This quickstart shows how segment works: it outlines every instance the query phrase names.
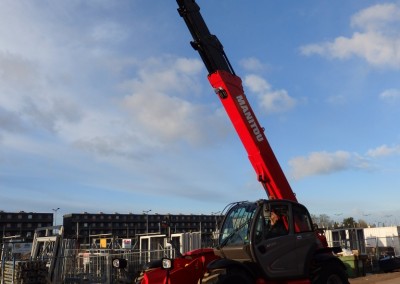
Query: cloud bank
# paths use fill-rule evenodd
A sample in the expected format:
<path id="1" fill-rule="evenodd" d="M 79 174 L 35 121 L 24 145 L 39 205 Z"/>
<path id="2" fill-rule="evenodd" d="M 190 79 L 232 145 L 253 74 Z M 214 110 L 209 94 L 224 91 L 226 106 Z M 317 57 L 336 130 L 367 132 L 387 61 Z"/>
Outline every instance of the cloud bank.
<path id="1" fill-rule="evenodd" d="M 357 153 L 352 153 L 345 151 L 325 152 L 327 151 L 313 152 L 305 156 L 300 156 L 293 158 L 288 162 L 290 169 L 290 176 L 297 180 L 310 176 L 327 175 L 343 171 L 352 170 L 365 170 L 369 171 L 374 168 L 374 163 L 375 159 L 387 157 L 396 155 L 400 155 L 400 145 L 389 146 L 385 145 L 382 145 L 368 150 L 365 154 L 361 155 Z"/>
<path id="2" fill-rule="evenodd" d="M 354 56 L 363 59 L 371 65 L 377 67 L 383 67 L 400 69 L 400 6 L 394 3 L 388 3 L 384 4 L 378 4 L 362 10 L 351 17 L 351 27 L 355 30 L 351 37 L 340 36 L 332 41 L 310 44 L 301 47 L 300 50 L 305 55 L 310 55 L 317 54 L 323 56 L 341 59 L 348 59 Z"/>

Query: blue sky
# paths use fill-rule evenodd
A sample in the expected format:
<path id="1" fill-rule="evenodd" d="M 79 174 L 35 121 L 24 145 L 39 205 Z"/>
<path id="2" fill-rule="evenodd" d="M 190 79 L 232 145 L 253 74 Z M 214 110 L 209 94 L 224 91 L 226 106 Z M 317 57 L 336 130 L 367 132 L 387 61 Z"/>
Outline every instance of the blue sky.
<path id="1" fill-rule="evenodd" d="M 60 207 L 59 215 L 80 212 L 139 213 L 151 209 L 153 213 L 181 213 L 210 214 L 221 210 L 228 202 L 266 198 L 236 134 L 206 78 L 207 73 L 198 55 L 189 45 L 191 38 L 173 0 L 75 1 L 3 1 L 0 16 L 0 210 L 44 212 Z M 237 74 L 242 78 L 245 91 L 300 202 L 306 205 L 312 214 L 328 214 L 332 219 L 350 217 L 375 222 L 400 223 L 400 133 L 399 129 L 400 85 L 400 1 L 256 1 L 198 1 L 201 11 L 211 31 L 219 37 Z"/>

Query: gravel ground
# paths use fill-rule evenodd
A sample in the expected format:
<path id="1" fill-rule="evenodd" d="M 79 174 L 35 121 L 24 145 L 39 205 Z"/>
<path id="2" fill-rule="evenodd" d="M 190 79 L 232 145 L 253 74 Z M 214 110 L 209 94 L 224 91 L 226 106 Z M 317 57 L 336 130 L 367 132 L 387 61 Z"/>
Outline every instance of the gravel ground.
<path id="1" fill-rule="evenodd" d="M 396 284 L 400 283 L 400 271 L 397 271 L 393 272 L 387 273 L 369 274 L 365 275 L 367 276 L 349 279 L 350 283 L 351 284 L 370 284 L 374 283 L 385 284 Z"/>

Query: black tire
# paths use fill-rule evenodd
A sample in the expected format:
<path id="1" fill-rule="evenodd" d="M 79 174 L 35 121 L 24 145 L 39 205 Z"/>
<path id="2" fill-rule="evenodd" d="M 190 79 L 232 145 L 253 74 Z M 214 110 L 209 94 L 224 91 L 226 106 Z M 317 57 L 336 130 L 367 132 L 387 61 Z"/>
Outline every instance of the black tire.
<path id="1" fill-rule="evenodd" d="M 247 273 L 242 270 L 234 271 L 230 270 L 227 274 L 221 275 L 219 277 L 217 284 L 254 284 L 254 282 L 252 278 L 246 274 Z"/>
<path id="2" fill-rule="evenodd" d="M 312 284 L 349 284 L 349 283 L 346 271 L 341 267 L 338 265 L 334 263 L 331 263 L 324 265 L 318 273 L 314 278 L 312 282 Z"/>

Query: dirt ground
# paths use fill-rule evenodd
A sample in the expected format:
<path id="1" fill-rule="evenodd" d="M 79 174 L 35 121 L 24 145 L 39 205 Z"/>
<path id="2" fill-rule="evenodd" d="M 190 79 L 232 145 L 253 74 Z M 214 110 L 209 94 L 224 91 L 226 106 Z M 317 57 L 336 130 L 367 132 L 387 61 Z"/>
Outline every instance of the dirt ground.
<path id="1" fill-rule="evenodd" d="M 354 278 L 349 279 L 350 283 L 351 284 L 371 284 L 375 283 L 388 284 L 393 284 L 400 283 L 400 271 L 395 271 L 393 272 L 387 273 L 369 274 L 365 275 L 367 276 Z"/>

